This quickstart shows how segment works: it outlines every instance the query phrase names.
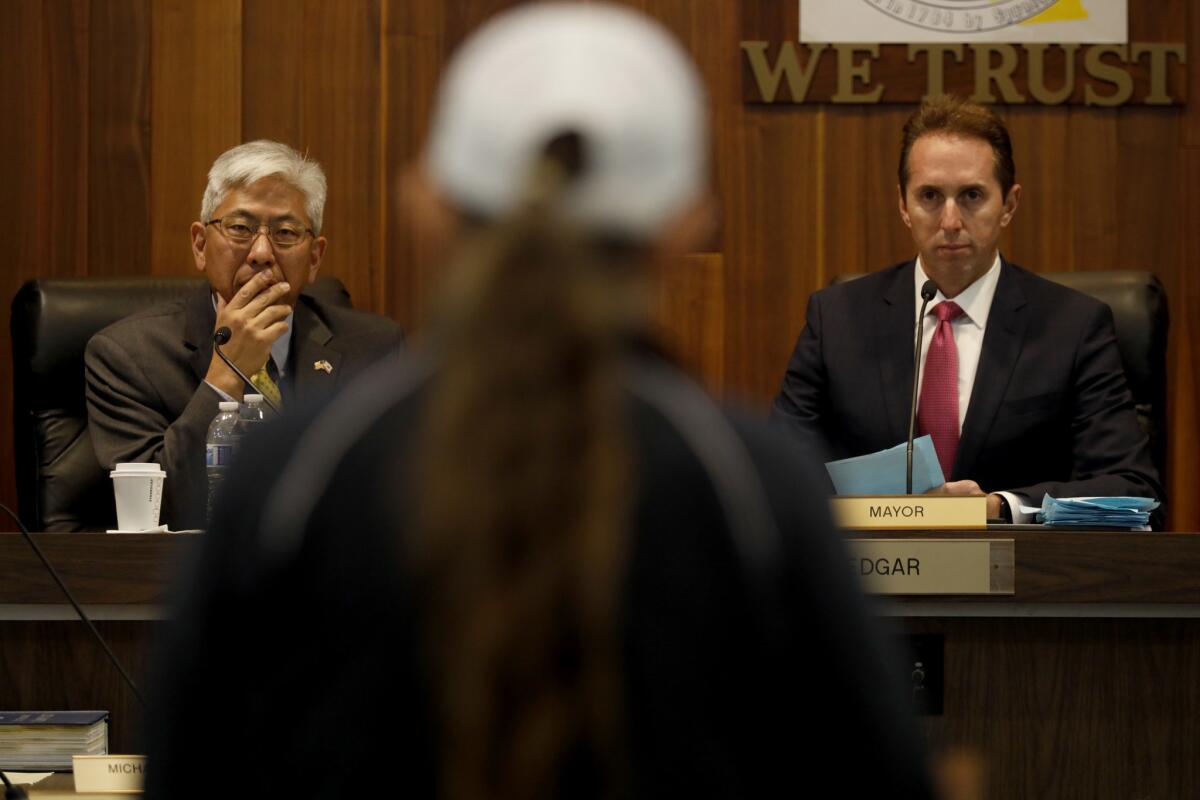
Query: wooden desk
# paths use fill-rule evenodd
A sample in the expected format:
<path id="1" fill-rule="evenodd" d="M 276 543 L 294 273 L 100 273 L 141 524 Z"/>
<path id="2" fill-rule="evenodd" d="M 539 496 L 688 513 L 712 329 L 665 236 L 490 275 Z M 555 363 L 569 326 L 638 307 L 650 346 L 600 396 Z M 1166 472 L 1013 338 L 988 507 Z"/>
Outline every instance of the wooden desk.
<path id="1" fill-rule="evenodd" d="M 114 752 L 139 752 L 137 732 L 142 716 L 141 707 L 27 543 L 19 534 L 0 532 L 0 642 L 0 705 L 6 710 L 43 709 L 106 709 L 110 711 L 110 749 Z M 33 536 L 145 694 L 153 632 L 161 623 L 174 565 L 196 543 L 195 535 L 134 534 L 130 535 L 41 533 Z"/>
<path id="2" fill-rule="evenodd" d="M 988 798 L 1070 798 L 1107 799 L 1200 797 L 1200 534 L 1033 531 L 993 531 L 970 533 L 861 533 L 867 538 L 969 537 L 1015 540 L 1015 595 L 994 597 L 888 598 L 882 601 L 884 614 L 901 618 L 906 632 L 944 636 L 944 712 L 927 720 L 933 741 L 976 748 L 986 760 Z"/>
<path id="3" fill-rule="evenodd" d="M 936 535 L 1015 539 L 1015 595 L 1002 597 L 890 598 L 882 601 L 882 613 L 902 619 L 905 631 L 944 636 L 944 714 L 929 720 L 930 734 L 940 741 L 975 747 L 986 757 L 991 800 L 1011 798 L 1179 798 L 1200 796 L 1200 534 L 1149 534 L 1030 531 L 944 534 Z M 14 533 L 0 536 L 0 684 L 0 705 L 15 708 L 109 708 L 113 751 L 137 751 L 138 705 L 24 541 Z M 197 542 L 194 536 L 74 534 L 39 534 L 36 538 L 77 596 L 99 620 L 97 624 L 141 686 L 146 684 L 149 651 L 175 564 Z M 872 533 L 871 537 L 912 537 L 916 534 Z"/>

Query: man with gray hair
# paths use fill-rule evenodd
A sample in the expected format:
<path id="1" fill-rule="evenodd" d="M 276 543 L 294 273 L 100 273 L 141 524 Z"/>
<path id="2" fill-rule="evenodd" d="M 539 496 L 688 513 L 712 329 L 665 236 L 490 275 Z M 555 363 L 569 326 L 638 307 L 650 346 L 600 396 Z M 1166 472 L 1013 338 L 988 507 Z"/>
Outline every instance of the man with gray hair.
<path id="1" fill-rule="evenodd" d="M 207 430 L 221 399 L 241 400 L 244 382 L 214 353 L 213 333 L 224 326 L 231 334 L 222 351 L 273 402 L 286 404 L 329 393 L 373 360 L 397 349 L 403 338 L 399 326 L 386 318 L 324 303 L 302 292 L 317 276 L 328 241 L 321 233 L 327 181 L 321 167 L 285 144 L 262 140 L 236 146 L 217 158 L 209 173 L 199 220 L 191 224 L 192 252 L 197 269 L 205 273 L 210 286 L 188 298 L 141 311 L 97 333 L 88 344 L 85 359 L 89 428 L 98 459 L 105 469 L 117 462 L 157 462 L 167 471 L 162 518 L 172 529 L 204 527 L 206 491 L 204 451 Z"/>

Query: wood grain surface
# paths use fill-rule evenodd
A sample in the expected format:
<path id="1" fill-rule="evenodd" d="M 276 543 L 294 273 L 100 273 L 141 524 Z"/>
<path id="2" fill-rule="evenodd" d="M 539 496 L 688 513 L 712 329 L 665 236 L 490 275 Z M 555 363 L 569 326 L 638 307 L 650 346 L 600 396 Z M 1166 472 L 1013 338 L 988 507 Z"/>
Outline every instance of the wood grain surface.
<path id="1" fill-rule="evenodd" d="M 1200 795 L 1200 760 L 1195 759 L 1200 726 L 1200 619 L 963 619 L 915 618 L 903 620 L 903 630 L 917 634 L 941 634 L 944 638 L 944 707 L 942 716 L 925 719 L 933 743 L 948 750 L 966 748 L 980 755 L 985 775 L 986 797 L 1109 800 L 1186 798 Z"/>
<path id="2" fill-rule="evenodd" d="M 10 299 L 22 281 L 40 275 L 192 274 L 186 228 L 197 213 L 207 167 L 220 151 L 239 140 L 281 138 L 318 158 L 329 171 L 327 270 L 348 284 L 357 306 L 392 316 L 419 337 L 440 269 L 435 248 L 411 223 L 400 176 L 421 151 L 439 71 L 456 45 L 475 27 L 514 0 L 11 0 L 0 4 L 0 105 L 10 122 L 0 127 L 0 146 L 13 163 L 0 190 L 0 217 L 9 265 L 0 272 L 0 294 Z M 913 245 L 896 212 L 895 177 L 899 130 L 909 108 L 744 105 L 741 40 L 784 41 L 799 29 L 794 0 L 629 0 L 673 30 L 698 62 L 711 97 L 715 188 L 723 219 L 712 247 L 661 271 L 657 319 L 673 349 L 715 390 L 766 412 L 781 379 L 810 294 L 840 273 L 876 269 L 912 256 Z M 1164 281 L 1170 304 L 1170 527 L 1200 530 L 1200 360 L 1195 317 L 1200 303 L 1200 101 L 1173 108 L 1010 107 L 1003 110 L 1014 139 L 1023 206 L 1001 245 L 1007 258 L 1035 270 L 1150 269 Z M 1130 38 L 1135 41 L 1200 43 L 1200 13 L 1183 0 L 1130 0 Z M 15 502 L 11 437 L 0 437 L 0 502 Z M 9 352 L 8 302 L 0 304 L 0 351 Z M 1187 83 L 1199 86 L 1200 56 L 1186 65 Z M 0 418 L 11 419 L 11 392 L 1 391 Z M 0 383 L 10 384 L 10 360 L 0 358 Z"/>
<path id="3" fill-rule="evenodd" d="M 944 636 L 944 714 L 925 720 L 935 748 L 967 748 L 982 755 L 989 798 L 1179 798 L 1195 796 L 1200 786 L 1200 762 L 1194 758 L 1200 723 L 1200 619 L 1022 619 L 1021 605 L 1036 603 L 1122 604 L 1199 603 L 1200 591 L 1194 578 L 1200 565 L 1200 534 L 1160 534 L 1018 531 L 1003 536 L 1016 542 L 1016 595 L 998 599 L 1017 604 L 1017 611 L 999 618 L 913 617 L 891 621 L 900 631 Z M 112 745 L 115 751 L 139 751 L 140 708 L 96 643 L 77 621 L 0 620 L 0 694 L 7 708 L 104 708 L 113 712 Z M 37 534 L 37 538 L 82 602 L 105 604 L 163 602 L 174 571 L 200 542 L 195 536 L 72 534 Z M 0 559 L 6 578 L 0 585 L 0 605 L 61 604 L 61 598 L 22 538 L 0 533 Z M 145 684 L 153 644 L 163 622 L 99 622 L 98 627 L 138 682 Z M 998 532 L 941 533 L 937 536 L 998 537 Z M 924 602 L 959 602 L 955 597 Z"/>
<path id="4" fill-rule="evenodd" d="M 846 534 L 852 538 L 880 538 L 901 539 L 924 538 L 1010 539 L 1014 541 L 1015 594 L 1008 596 L 941 597 L 940 600 L 989 604 L 1031 603 L 1064 604 L 1200 604 L 1200 534 L 1115 531 L 999 530 L 985 531 L 937 532 L 879 531 Z"/>

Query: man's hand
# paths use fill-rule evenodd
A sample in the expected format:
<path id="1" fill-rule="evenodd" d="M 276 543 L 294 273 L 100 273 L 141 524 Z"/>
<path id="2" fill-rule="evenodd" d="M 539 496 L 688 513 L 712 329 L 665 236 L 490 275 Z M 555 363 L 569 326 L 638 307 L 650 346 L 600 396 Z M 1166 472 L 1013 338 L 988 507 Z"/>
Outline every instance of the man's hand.
<path id="1" fill-rule="evenodd" d="M 229 327 L 232 335 L 230 341 L 221 347 L 225 355 L 245 373 L 250 375 L 262 368 L 269 356 L 273 343 L 288 331 L 286 319 L 293 309 L 281 301 L 289 291 L 289 284 L 280 280 L 272 270 L 265 270 L 256 275 L 239 290 L 228 304 L 218 294 L 215 330 L 223 326 Z M 205 380 L 235 398 L 241 398 L 244 387 L 241 380 L 220 359 L 214 350 Z"/>
<path id="2" fill-rule="evenodd" d="M 927 494 L 965 495 L 974 496 L 986 494 L 974 480 L 962 480 L 957 481 L 947 482 L 936 488 L 929 490 Z M 987 495 L 987 519 L 999 519 L 1001 511 L 1001 499 L 999 495 L 993 493 Z"/>

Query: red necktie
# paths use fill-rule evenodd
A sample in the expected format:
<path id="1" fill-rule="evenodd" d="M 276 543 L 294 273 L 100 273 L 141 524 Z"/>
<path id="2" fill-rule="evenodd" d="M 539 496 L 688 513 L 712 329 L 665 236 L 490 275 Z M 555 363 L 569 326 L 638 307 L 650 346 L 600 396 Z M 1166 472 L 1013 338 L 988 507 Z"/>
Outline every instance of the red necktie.
<path id="1" fill-rule="evenodd" d="M 959 437 L 958 360 L 951 322 L 964 312 L 954 301 L 944 301 L 931 308 L 938 320 L 927 354 L 920 394 L 918 413 L 918 429 L 921 434 L 930 434 L 946 480 L 950 480 L 957 452 Z"/>

